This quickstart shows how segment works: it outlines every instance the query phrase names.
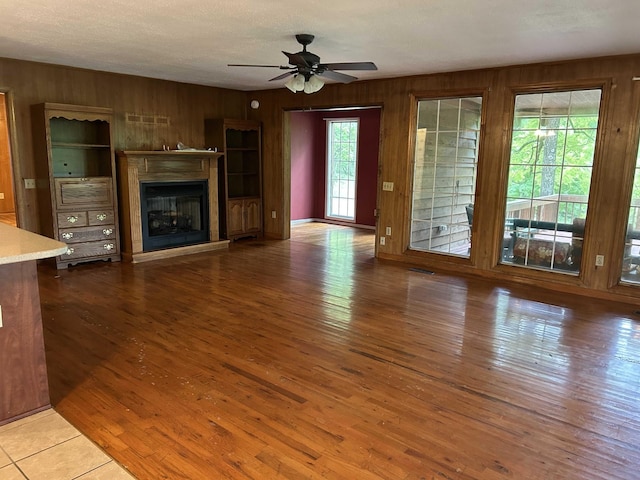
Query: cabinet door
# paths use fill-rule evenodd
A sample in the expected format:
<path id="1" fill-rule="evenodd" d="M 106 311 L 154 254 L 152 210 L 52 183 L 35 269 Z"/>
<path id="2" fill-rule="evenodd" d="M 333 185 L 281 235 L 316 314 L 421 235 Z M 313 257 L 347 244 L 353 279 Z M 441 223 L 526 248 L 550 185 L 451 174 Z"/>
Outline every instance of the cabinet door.
<path id="1" fill-rule="evenodd" d="M 251 199 L 245 200 L 244 208 L 245 212 L 245 232 L 260 231 L 261 229 L 261 203 L 260 199 Z"/>
<path id="2" fill-rule="evenodd" d="M 113 203 L 113 196 L 112 179 L 107 177 L 101 177 L 97 178 L 65 179 L 58 178 L 54 179 L 54 185 L 56 198 L 57 208 L 102 206 L 101 205 L 112 207 Z"/>
<path id="3" fill-rule="evenodd" d="M 227 221 L 228 229 L 228 235 L 231 236 L 243 233 L 244 229 L 243 214 L 243 200 L 229 200 L 228 205 L 228 217 Z"/>

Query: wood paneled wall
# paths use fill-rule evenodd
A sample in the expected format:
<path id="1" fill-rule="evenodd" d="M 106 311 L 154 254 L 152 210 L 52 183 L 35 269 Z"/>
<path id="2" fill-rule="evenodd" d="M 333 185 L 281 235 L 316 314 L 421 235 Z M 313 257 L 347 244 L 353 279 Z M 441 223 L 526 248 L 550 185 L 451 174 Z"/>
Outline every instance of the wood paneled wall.
<path id="1" fill-rule="evenodd" d="M 112 107 L 116 114 L 114 137 L 116 149 L 159 149 L 165 144 L 183 143 L 197 147 L 203 146 L 203 119 L 216 117 L 249 118 L 261 121 L 263 126 L 264 212 L 277 211 L 276 219 L 265 214 L 265 235 L 277 238 L 287 238 L 289 234 L 290 204 L 290 111 L 333 107 L 382 106 L 378 189 L 379 227 L 391 226 L 393 234 L 383 246 L 377 245 L 377 257 L 421 265 L 434 270 L 443 269 L 559 289 L 571 294 L 579 293 L 640 302 L 640 289 L 618 285 L 629 201 L 639 132 L 640 82 L 632 80 L 640 74 L 640 54 L 358 82 L 347 85 L 327 85 L 314 95 L 294 94 L 284 88 L 249 93 L 122 75 L 4 59 L 0 59 L 0 89 L 8 92 L 8 99 L 15 112 L 15 167 L 17 208 L 22 227 L 38 232 L 38 221 L 35 190 L 24 190 L 21 179 L 34 177 L 36 159 L 32 155 L 29 105 L 46 101 Z M 601 119 L 594 169 L 590 208 L 583 253 L 587 260 L 579 277 L 525 269 L 498 264 L 501 247 L 512 106 L 515 93 L 556 88 L 602 87 L 603 91 Z M 409 251 L 409 213 L 411 205 L 410 191 L 415 123 L 416 97 L 483 95 L 484 116 L 480 150 L 474 217 L 473 246 L 470 259 Z M 169 119 L 169 125 L 127 122 L 126 113 L 150 115 Z M 590 260 L 597 254 L 605 255 L 605 267 L 595 267 Z M 247 111 L 246 105 L 250 99 L 260 100 L 260 109 Z M 393 192 L 381 190 L 381 181 L 394 182 Z"/>
<path id="2" fill-rule="evenodd" d="M 380 163 L 378 189 L 379 227 L 392 226 L 393 236 L 386 239 L 386 246 L 377 245 L 377 255 L 382 258 L 419 264 L 434 270 L 443 269 L 559 289 L 571 294 L 579 293 L 640 302 L 640 289 L 618 285 L 632 179 L 639 132 L 640 82 L 632 79 L 640 74 L 640 55 L 634 55 L 580 60 L 359 82 L 346 85 L 328 85 L 314 95 L 294 94 L 286 89 L 252 92 L 249 96 L 260 101 L 260 108 L 249 112 L 251 117 L 263 122 L 264 195 L 265 211 L 277 210 L 277 218 L 265 217 L 265 235 L 282 239 L 288 237 L 289 203 L 288 111 L 341 106 L 382 106 Z M 598 144 L 595 158 L 590 210 L 583 253 L 586 259 L 579 277 L 526 269 L 498 264 L 502 240 L 502 227 L 513 101 L 515 93 L 557 88 L 602 87 L 603 96 Z M 480 150 L 474 218 L 474 241 L 470 260 L 409 251 L 409 213 L 411 206 L 410 190 L 415 122 L 416 97 L 440 97 L 483 94 L 484 116 Z M 605 267 L 594 267 L 595 254 L 605 255 Z M 395 182 L 393 192 L 380 190 L 381 181 Z"/>
<path id="3" fill-rule="evenodd" d="M 147 78 L 93 71 L 0 58 L 0 91 L 7 92 L 7 99 L 15 113 L 15 142 L 13 146 L 17 209 L 21 227 L 34 232 L 39 232 L 36 190 L 24 190 L 23 178 L 35 178 L 36 163 L 47 159 L 33 158 L 30 105 L 44 102 L 55 102 L 84 105 L 109 107 L 114 110 L 114 145 L 117 150 L 135 150 L 160 149 L 166 144 L 175 147 L 178 141 L 192 147 L 204 147 L 204 118 L 246 118 L 245 92 L 186 84 Z M 128 121 L 126 114 L 142 115 L 139 119 L 130 117 Z"/>

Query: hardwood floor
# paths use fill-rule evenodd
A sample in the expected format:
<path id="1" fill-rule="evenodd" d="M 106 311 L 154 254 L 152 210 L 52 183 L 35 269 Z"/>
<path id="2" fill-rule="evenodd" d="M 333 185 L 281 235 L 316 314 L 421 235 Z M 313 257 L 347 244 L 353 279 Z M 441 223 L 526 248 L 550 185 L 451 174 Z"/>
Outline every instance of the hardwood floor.
<path id="1" fill-rule="evenodd" d="M 17 225 L 16 220 L 16 214 L 14 213 L 0 213 L 0 223 L 4 223 L 10 225 L 15 226 Z"/>
<path id="2" fill-rule="evenodd" d="M 293 228 L 291 241 L 238 241 L 227 250 L 140 264 L 89 264 L 59 272 L 46 265 L 39 268 L 52 403 L 58 412 L 140 479 L 264 479 L 277 478 L 494 480 L 499 479 L 640 479 L 640 319 L 633 306 L 557 294 L 422 271 L 373 259 L 373 233 L 336 226 L 308 224 Z"/>

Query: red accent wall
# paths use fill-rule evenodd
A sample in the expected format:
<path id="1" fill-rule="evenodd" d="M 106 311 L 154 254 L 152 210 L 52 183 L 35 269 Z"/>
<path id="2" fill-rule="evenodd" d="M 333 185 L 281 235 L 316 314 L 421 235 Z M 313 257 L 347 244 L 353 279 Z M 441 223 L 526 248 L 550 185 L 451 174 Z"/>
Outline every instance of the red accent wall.
<path id="1" fill-rule="evenodd" d="M 291 220 L 297 220 L 311 218 L 316 218 L 315 211 L 314 199 L 317 194 L 315 190 L 314 167 L 314 127 L 315 119 L 314 115 L 307 112 L 292 112 L 291 117 Z"/>
<path id="2" fill-rule="evenodd" d="M 325 118 L 360 118 L 357 182 L 356 215 L 356 224 L 375 226 L 374 210 L 376 206 L 378 158 L 379 152 L 380 120 L 380 108 L 371 109 L 309 112 L 295 112 L 291 114 L 291 220 L 311 218 L 325 218 L 326 151 L 327 143 Z"/>

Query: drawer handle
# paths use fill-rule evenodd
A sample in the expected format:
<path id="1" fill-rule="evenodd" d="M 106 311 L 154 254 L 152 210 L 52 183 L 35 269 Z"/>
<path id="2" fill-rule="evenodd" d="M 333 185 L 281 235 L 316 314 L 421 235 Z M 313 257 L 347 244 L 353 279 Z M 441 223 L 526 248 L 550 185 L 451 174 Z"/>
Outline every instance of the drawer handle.
<path id="1" fill-rule="evenodd" d="M 73 223 L 72 224 L 77 222 L 79 218 L 76 216 L 67 216 L 66 218 L 69 223 Z"/>
<path id="2" fill-rule="evenodd" d="M 80 180 L 84 182 L 90 180 L 86 177 L 82 177 Z"/>
<path id="3" fill-rule="evenodd" d="M 62 234 L 62 238 L 66 240 L 73 238 L 74 234 L 70 232 L 66 232 Z"/>
<path id="4" fill-rule="evenodd" d="M 69 247 L 66 252 L 66 255 L 72 255 L 74 253 L 74 249 L 73 247 Z"/>
<path id="5" fill-rule="evenodd" d="M 115 247 L 113 243 L 107 243 L 109 244 L 104 244 L 104 246 L 103 246 L 105 250 L 110 251 L 114 249 Z"/>
<path id="6" fill-rule="evenodd" d="M 100 213 L 96 215 L 97 220 L 102 221 L 104 221 L 107 217 L 108 216 L 104 213 Z"/>
<path id="7" fill-rule="evenodd" d="M 106 235 L 111 235 L 113 233 L 113 229 L 107 228 L 106 228 L 102 230 L 103 234 Z"/>

